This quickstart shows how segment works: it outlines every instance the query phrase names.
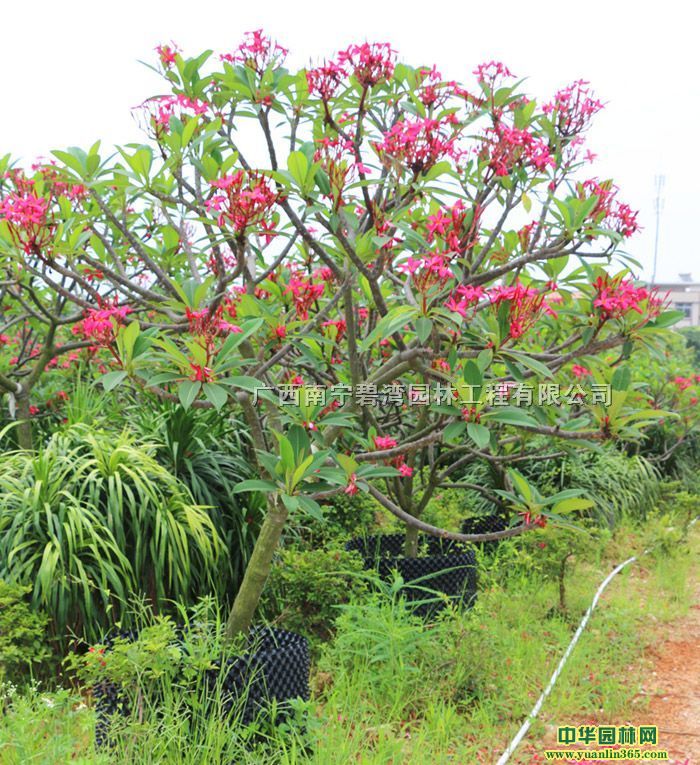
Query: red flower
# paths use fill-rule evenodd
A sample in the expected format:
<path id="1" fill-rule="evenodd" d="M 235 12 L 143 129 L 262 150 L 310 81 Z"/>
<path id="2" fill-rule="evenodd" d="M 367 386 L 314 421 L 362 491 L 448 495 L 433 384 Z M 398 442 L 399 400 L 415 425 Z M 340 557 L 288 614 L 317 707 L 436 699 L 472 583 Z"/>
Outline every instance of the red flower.
<path id="1" fill-rule="evenodd" d="M 576 364 L 572 366 L 572 374 L 577 378 L 582 378 L 586 376 L 590 376 L 591 374 L 590 370 L 580 365 Z"/>
<path id="2" fill-rule="evenodd" d="M 665 301 L 659 297 L 656 290 L 649 291 L 644 287 L 635 287 L 633 280 L 622 276 L 612 277 L 606 274 L 597 278 L 593 285 L 596 291 L 593 301 L 593 306 L 598 309 L 602 321 L 621 318 L 632 311 L 641 315 L 646 314 L 645 319 L 647 320 L 656 316 L 661 312 Z"/>
<path id="3" fill-rule="evenodd" d="M 618 189 L 608 181 L 600 183 L 595 179 L 590 179 L 580 184 L 578 192 L 580 198 L 584 199 L 593 196 L 598 197 L 597 203 L 588 217 L 600 225 L 604 225 L 616 231 L 622 236 L 626 238 L 638 231 L 640 227 L 637 222 L 638 211 L 633 211 L 629 205 L 618 202 L 616 198 Z"/>
<path id="4" fill-rule="evenodd" d="M 457 131 L 455 127 L 455 119 L 453 115 L 438 120 L 430 118 L 399 121 L 385 134 L 383 140 L 374 144 L 376 151 L 386 163 L 397 162 L 405 165 L 416 175 L 429 169 L 445 157 L 456 157 L 455 143 Z"/>
<path id="5" fill-rule="evenodd" d="M 21 189 L 10 193 L 0 201 L 0 219 L 6 220 L 13 240 L 27 253 L 33 252 L 42 247 L 50 240 L 52 229 L 48 225 L 48 215 L 49 203 L 47 199 L 36 195 L 34 191 Z"/>
<path id="6" fill-rule="evenodd" d="M 315 283 L 310 279 L 305 279 L 293 273 L 288 284 L 284 291 L 284 294 L 292 294 L 298 318 L 306 320 L 308 317 L 308 309 L 315 301 L 323 295 L 325 288 L 325 282 Z"/>
<path id="7" fill-rule="evenodd" d="M 339 65 L 348 67 L 361 85 L 365 88 L 369 88 L 383 81 L 387 81 L 392 77 L 394 69 L 395 52 L 388 43 L 365 43 L 361 45 L 353 45 L 338 54 Z"/>
<path id="8" fill-rule="evenodd" d="M 208 211 L 218 213 L 217 222 L 220 227 L 231 226 L 236 233 L 242 236 L 252 229 L 262 231 L 268 243 L 274 236 L 274 227 L 270 215 L 271 211 L 279 199 L 279 194 L 273 190 L 267 177 L 253 172 L 246 173 L 240 170 L 235 173 L 212 182 L 212 186 L 220 191 L 205 203 Z"/>
<path id="9" fill-rule="evenodd" d="M 245 33 L 245 38 L 233 54 L 221 54 L 221 60 L 231 63 L 241 64 L 262 75 L 269 66 L 280 67 L 286 58 L 288 51 L 263 33 L 261 29 Z"/>
<path id="10" fill-rule="evenodd" d="M 513 285 L 506 286 L 502 285 L 492 288 L 488 294 L 489 299 L 493 305 L 497 306 L 504 301 L 508 301 L 510 326 L 509 333 L 511 338 L 516 339 L 524 335 L 526 331 L 534 325 L 541 312 L 550 310 L 546 304 L 544 294 L 535 288 L 527 287 L 516 281 Z"/>
<path id="11" fill-rule="evenodd" d="M 472 314 L 479 302 L 485 294 L 483 288 L 479 286 L 475 287 L 467 285 L 459 285 L 445 303 L 444 307 L 459 314 L 466 320 L 468 314 Z"/>
<path id="12" fill-rule="evenodd" d="M 328 62 L 321 66 L 313 69 L 307 70 L 306 75 L 309 91 L 311 95 L 316 95 L 324 101 L 327 101 L 334 97 L 341 86 L 347 74 L 346 70 L 341 66 L 333 62 Z"/>
<path id="13" fill-rule="evenodd" d="M 673 383 L 678 387 L 679 391 L 683 391 L 687 389 L 692 386 L 695 382 L 693 377 L 685 378 L 681 376 L 674 377 Z"/>
<path id="14" fill-rule="evenodd" d="M 344 490 L 345 495 L 353 496 L 357 494 L 359 490 L 356 483 L 357 479 L 356 473 L 352 473 Z"/>
<path id="15" fill-rule="evenodd" d="M 176 116 L 182 121 L 197 116 L 205 114 L 209 108 L 206 103 L 197 99 L 192 99 L 182 94 L 149 98 L 142 106 L 146 111 L 150 110 L 157 134 L 168 131 L 171 117 Z"/>
<path id="16" fill-rule="evenodd" d="M 390 449 L 396 447 L 398 443 L 393 437 L 374 436 L 374 444 L 377 449 L 382 450 Z"/>
<path id="17" fill-rule="evenodd" d="M 582 80 L 578 80 L 555 94 L 554 99 L 543 107 L 544 113 L 549 115 L 561 135 L 565 137 L 571 137 L 586 130 L 590 124 L 592 117 L 604 107 L 602 103 L 594 97 L 592 91 L 587 87 L 588 83 Z"/>
<path id="18" fill-rule="evenodd" d="M 193 363 L 189 363 L 193 373 L 190 377 L 191 381 L 208 382 L 212 380 L 213 376 L 213 370 L 208 367 Z"/>
<path id="19" fill-rule="evenodd" d="M 445 255 L 440 254 L 421 256 L 417 258 L 409 257 L 406 262 L 397 268 L 402 271 L 411 275 L 414 284 L 419 292 L 425 293 L 432 287 L 436 285 L 441 286 L 454 276 Z"/>
<path id="20" fill-rule="evenodd" d="M 554 158 L 550 153 L 548 143 L 543 139 L 535 136 L 527 130 L 507 126 L 501 122 L 497 122 L 495 126 L 487 130 L 486 135 L 483 139 L 483 146 L 480 153 L 481 158 L 488 160 L 488 165 L 497 176 L 507 176 L 515 167 L 523 165 L 529 165 L 540 171 L 544 171 L 548 167 L 554 167 L 556 163 Z"/>
<path id="21" fill-rule="evenodd" d="M 176 62 L 176 57 L 180 49 L 173 43 L 170 45 L 158 45 L 155 50 L 158 54 L 161 63 L 164 68 L 167 69 L 171 68 Z"/>
<path id="22" fill-rule="evenodd" d="M 123 324 L 131 310 L 130 306 L 119 306 L 116 301 L 112 303 L 105 303 L 98 309 L 87 309 L 85 318 L 72 327 L 72 333 L 94 341 L 97 346 L 108 346 L 114 341 L 116 329 L 119 325 Z"/>
<path id="23" fill-rule="evenodd" d="M 479 82 L 489 85 L 492 89 L 494 83 L 501 77 L 507 77 L 509 78 L 514 76 L 510 71 L 503 63 L 495 61 L 491 61 L 479 65 L 473 72 L 476 76 Z"/>

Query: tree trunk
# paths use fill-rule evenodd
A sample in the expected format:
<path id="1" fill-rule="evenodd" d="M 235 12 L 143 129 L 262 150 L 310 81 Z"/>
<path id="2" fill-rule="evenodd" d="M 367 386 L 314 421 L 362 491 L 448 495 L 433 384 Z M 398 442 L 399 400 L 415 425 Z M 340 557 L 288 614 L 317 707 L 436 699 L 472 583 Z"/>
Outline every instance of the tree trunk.
<path id="1" fill-rule="evenodd" d="M 416 558 L 418 553 L 419 530 L 416 527 L 406 526 L 404 551 L 404 555 L 409 558 Z"/>
<path id="2" fill-rule="evenodd" d="M 226 625 L 226 639 L 231 640 L 239 634 L 246 634 L 249 629 L 270 572 L 272 561 L 280 540 L 288 515 L 287 508 L 281 500 L 269 496 L 267 512 L 240 587 L 233 604 Z"/>
<path id="3" fill-rule="evenodd" d="M 16 411 L 15 415 L 18 423 L 17 428 L 17 437 L 20 448 L 29 451 L 33 450 L 33 440 L 31 419 L 28 396 L 23 394 L 16 397 Z"/>

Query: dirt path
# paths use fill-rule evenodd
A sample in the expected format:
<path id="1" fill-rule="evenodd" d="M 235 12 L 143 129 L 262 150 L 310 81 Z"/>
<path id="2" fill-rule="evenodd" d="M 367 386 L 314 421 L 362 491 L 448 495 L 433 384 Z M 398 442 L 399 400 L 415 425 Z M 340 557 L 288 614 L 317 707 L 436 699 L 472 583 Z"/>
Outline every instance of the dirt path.
<path id="1" fill-rule="evenodd" d="M 653 662 L 654 668 L 645 681 L 641 696 L 650 696 L 649 706 L 644 714 L 645 720 L 637 719 L 633 721 L 638 724 L 651 723 L 659 727 L 659 748 L 668 749 L 671 760 L 688 765 L 700 765 L 700 586 L 695 589 L 694 601 L 687 616 L 668 626 L 668 637 L 663 643 L 647 652 L 647 657 Z"/>

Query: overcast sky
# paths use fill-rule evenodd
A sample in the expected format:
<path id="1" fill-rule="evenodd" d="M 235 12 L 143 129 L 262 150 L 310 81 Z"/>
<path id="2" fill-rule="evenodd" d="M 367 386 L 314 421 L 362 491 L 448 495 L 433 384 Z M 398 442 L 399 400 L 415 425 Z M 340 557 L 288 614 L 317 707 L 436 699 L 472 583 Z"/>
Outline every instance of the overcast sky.
<path id="1" fill-rule="evenodd" d="M 641 262 L 647 279 L 651 274 L 655 233 L 654 180 L 657 174 L 666 175 L 657 280 L 676 279 L 680 271 L 690 272 L 700 282 L 700 245 L 692 230 L 700 209 L 699 153 L 692 147 L 700 122 L 697 21 L 690 13 L 690 3 L 673 0 L 653 4 L 599 0 L 584 2 L 536 1 L 383 3 L 363 0 L 295 3 L 264 0 L 249 2 L 157 2 L 126 0 L 111 3 L 37 0 L 3 5 L 0 62 L 2 74 L 2 109 L 0 113 L 0 155 L 9 152 L 28 161 L 69 145 L 87 146 L 100 137 L 107 145 L 142 140 L 129 109 L 163 88 L 160 82 L 139 60 L 154 61 L 154 45 L 173 40 L 189 55 L 210 47 L 220 52 L 234 48 L 245 31 L 262 27 L 292 51 L 287 62 L 296 67 L 315 62 L 354 41 L 389 41 L 410 65 L 435 64 L 446 78 L 469 80 L 478 62 L 500 59 L 519 77 L 529 77 L 528 90 L 541 100 L 576 78 L 588 79 L 607 106 L 598 116 L 589 136 L 589 146 L 598 156 L 590 174 L 615 179 L 621 189 L 620 198 L 639 211 L 644 230 L 628 241 L 627 250 Z"/>

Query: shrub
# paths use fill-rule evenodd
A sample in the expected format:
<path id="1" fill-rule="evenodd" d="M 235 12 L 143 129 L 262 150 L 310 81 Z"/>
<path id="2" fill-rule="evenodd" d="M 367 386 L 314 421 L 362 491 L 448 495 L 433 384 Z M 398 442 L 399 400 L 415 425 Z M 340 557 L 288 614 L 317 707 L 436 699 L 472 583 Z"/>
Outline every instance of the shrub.
<path id="1" fill-rule="evenodd" d="M 125 605 L 136 593 L 150 598 L 157 608 L 167 608 L 168 600 L 174 598 L 186 603 L 211 590 L 218 575 L 222 542 L 206 511 L 193 503 L 187 488 L 154 460 L 151 448 L 135 445 L 131 436 L 89 431 L 88 426 L 76 426 L 64 433 L 57 433 L 36 453 L 19 451 L 5 455 L 0 484 L 0 576 L 32 586 L 32 602 L 49 613 L 60 637 L 68 628 L 85 637 L 96 638 L 109 623 L 120 619 Z"/>
<path id="2" fill-rule="evenodd" d="M 338 606 L 348 602 L 366 591 L 366 577 L 360 556 L 332 546 L 328 549 L 307 550 L 283 549 L 276 564 L 271 571 L 269 588 L 265 603 L 266 610 L 283 627 L 314 639 L 327 639 L 333 633 L 333 625 L 338 615 Z"/>
<path id="3" fill-rule="evenodd" d="M 37 668 L 50 657 L 51 653 L 47 643 L 47 617 L 41 613 L 31 610 L 26 597 L 32 588 L 10 583 L 0 580 L 0 683 L 8 681 L 15 683 L 21 682 L 27 675 L 34 675 Z"/>
<path id="4" fill-rule="evenodd" d="M 245 427 L 233 417 L 224 417 L 214 411 L 192 409 L 186 410 L 181 406 L 155 400 L 148 407 L 140 406 L 134 407 L 133 426 L 142 434 L 144 439 L 155 445 L 154 458 L 188 487 L 196 503 L 205 507 L 225 546 L 227 554 L 222 556 L 219 575 L 216 580 L 217 594 L 222 601 L 236 593 L 244 572 L 259 528 L 263 503 L 262 495 L 255 493 L 235 494 L 235 486 L 241 481 L 252 477 L 249 438 Z"/>

